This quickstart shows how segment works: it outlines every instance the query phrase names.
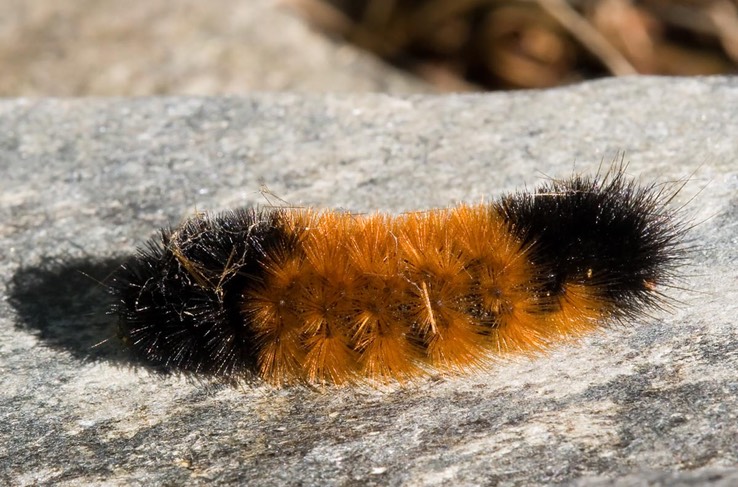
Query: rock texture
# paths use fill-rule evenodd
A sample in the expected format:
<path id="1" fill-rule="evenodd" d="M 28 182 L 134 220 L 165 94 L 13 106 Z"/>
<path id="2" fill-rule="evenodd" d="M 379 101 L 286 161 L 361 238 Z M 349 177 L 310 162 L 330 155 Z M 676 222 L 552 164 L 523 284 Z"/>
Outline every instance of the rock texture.
<path id="1" fill-rule="evenodd" d="M 738 326 L 738 81 L 730 78 L 698 79 L 631 78 L 590 83 L 558 90 L 461 96 L 311 95 L 281 94 L 226 98 L 81 99 L 0 100 L 0 482 L 6 485 L 226 485 L 528 485 L 532 484 L 617 485 L 734 485 L 738 480 Z M 668 291 L 679 303 L 673 310 L 625 327 L 608 330 L 540 357 L 505 359 L 487 372 L 460 377 L 436 377 L 398 388 L 277 389 L 261 384 L 239 388 L 152 372 L 120 349 L 104 283 L 111 270 L 159 227 L 200 211 L 266 203 L 276 196 L 293 204 L 396 212 L 477 200 L 553 177 L 595 170 L 622 152 L 630 162 L 629 173 L 646 181 L 688 181 L 675 200 L 694 219 L 693 251 L 683 288 Z"/>

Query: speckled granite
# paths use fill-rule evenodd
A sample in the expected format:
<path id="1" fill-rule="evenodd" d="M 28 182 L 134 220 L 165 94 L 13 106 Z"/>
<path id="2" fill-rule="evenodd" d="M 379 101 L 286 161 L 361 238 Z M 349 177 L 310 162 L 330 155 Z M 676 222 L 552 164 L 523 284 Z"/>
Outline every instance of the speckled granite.
<path id="1" fill-rule="evenodd" d="M 536 484 L 613 485 L 735 485 L 738 477 L 738 79 L 696 79 L 634 78 L 599 82 L 548 91 L 461 96 L 309 95 L 279 94 L 229 98 L 0 100 L 0 483 L 10 485 L 199 485 L 238 483 L 253 485 L 524 485 Z M 694 221 L 692 262 L 686 269 L 686 289 L 669 291 L 681 303 L 672 311 L 562 347 L 543 357 L 503 360 L 490 371 L 465 377 L 437 377 L 392 390 L 338 388 L 277 390 L 265 385 L 240 388 L 156 374 L 118 349 L 114 317 L 105 314 L 109 301 L 102 283 L 122 258 L 160 227 L 200 211 L 263 203 L 262 186 L 291 204 L 399 211 L 474 201 L 575 171 L 592 171 L 622 150 L 628 155 L 629 173 L 646 181 L 691 178 L 673 204 L 683 205 Z"/>

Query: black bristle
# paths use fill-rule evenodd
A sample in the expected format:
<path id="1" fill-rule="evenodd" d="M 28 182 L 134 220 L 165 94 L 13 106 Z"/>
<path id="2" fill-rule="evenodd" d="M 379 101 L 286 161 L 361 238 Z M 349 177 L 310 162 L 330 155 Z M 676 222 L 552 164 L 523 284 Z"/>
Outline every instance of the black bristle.
<path id="1" fill-rule="evenodd" d="M 242 292 L 259 279 L 262 272 L 260 260 L 272 247 L 283 245 L 286 237 L 279 224 L 279 212 L 264 212 L 248 209 L 229 212 L 213 217 L 199 216 L 189 220 L 175 230 L 164 230 L 160 236 L 149 241 L 146 247 L 121 267 L 112 279 L 111 291 L 119 298 L 115 310 L 120 316 L 120 334 L 123 341 L 149 362 L 171 370 L 218 375 L 222 377 L 244 376 L 252 368 L 256 358 L 255 342 L 240 312 L 239 299 Z"/>
<path id="2" fill-rule="evenodd" d="M 532 259 L 542 270 L 542 290 L 553 295 L 563 292 L 563 285 L 570 282 L 593 285 L 611 303 L 613 317 L 632 315 L 644 306 L 659 306 L 659 297 L 652 288 L 670 283 L 674 268 L 683 255 L 682 243 L 685 226 L 666 205 L 671 195 L 653 185 L 641 186 L 623 176 L 623 167 L 617 166 L 604 175 L 592 177 L 578 176 L 564 180 L 554 180 L 540 187 L 533 193 L 516 193 L 500 200 L 501 211 L 513 229 L 530 248 Z"/>

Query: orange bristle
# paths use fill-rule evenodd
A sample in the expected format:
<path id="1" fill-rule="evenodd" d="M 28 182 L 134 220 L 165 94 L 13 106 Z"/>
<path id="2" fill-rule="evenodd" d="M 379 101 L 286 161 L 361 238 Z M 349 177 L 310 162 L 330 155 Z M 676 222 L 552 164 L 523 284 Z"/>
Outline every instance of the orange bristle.
<path id="1" fill-rule="evenodd" d="M 376 380 L 403 379 L 419 374 L 425 364 L 444 370 L 460 370 L 480 366 L 488 361 L 489 353 L 540 347 L 543 342 L 545 320 L 527 311 L 535 276 L 520 241 L 508 232 L 501 217 L 491 207 L 481 205 L 405 214 L 393 219 L 383 215 L 360 216 L 334 212 L 293 211 L 286 217 L 297 246 L 276 259 L 270 256 L 263 262 L 266 272 L 261 286 L 243 298 L 256 323 L 255 330 L 262 344 L 260 375 L 278 384 L 292 379 L 339 383 L 365 377 Z M 281 357 L 287 364 L 275 366 Z"/>

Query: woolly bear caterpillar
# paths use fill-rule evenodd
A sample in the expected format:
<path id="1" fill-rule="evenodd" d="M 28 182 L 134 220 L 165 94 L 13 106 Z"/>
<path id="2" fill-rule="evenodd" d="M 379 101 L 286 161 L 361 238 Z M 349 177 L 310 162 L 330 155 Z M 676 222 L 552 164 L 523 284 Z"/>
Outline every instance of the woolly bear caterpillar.
<path id="1" fill-rule="evenodd" d="M 364 215 L 309 209 L 241 209 L 214 216 L 198 215 L 173 230 L 164 230 L 114 275 L 111 290 L 117 296 L 121 335 L 126 343 L 147 360 L 168 369 L 238 379 L 255 374 L 274 384 L 407 380 L 431 370 L 456 371 L 482 366 L 500 354 L 543 350 L 557 342 L 611 323 L 638 317 L 664 302 L 659 288 L 670 283 L 683 256 L 684 223 L 666 205 L 671 196 L 655 185 L 640 186 L 624 177 L 622 165 L 602 175 L 550 181 L 533 192 L 517 192 L 488 204 L 468 205 L 393 216 L 380 213 Z"/>

